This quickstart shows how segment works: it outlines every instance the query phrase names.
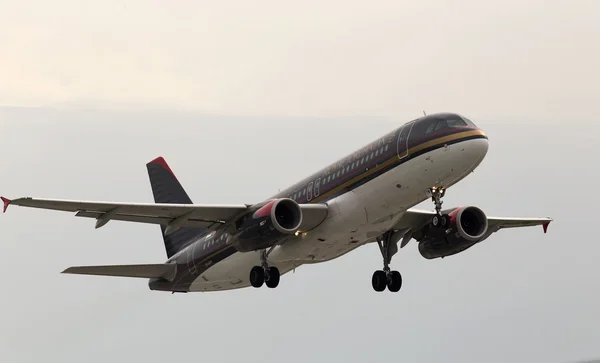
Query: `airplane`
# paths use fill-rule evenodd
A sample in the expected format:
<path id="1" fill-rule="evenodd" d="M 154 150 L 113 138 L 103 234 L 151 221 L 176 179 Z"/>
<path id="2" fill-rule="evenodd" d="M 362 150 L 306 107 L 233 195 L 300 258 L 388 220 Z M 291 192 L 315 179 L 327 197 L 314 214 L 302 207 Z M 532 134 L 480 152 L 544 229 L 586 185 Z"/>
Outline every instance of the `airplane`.
<path id="1" fill-rule="evenodd" d="M 376 242 L 381 254 L 383 266 L 372 274 L 372 288 L 377 292 L 398 292 L 403 284 L 400 272 L 390 269 L 392 257 L 412 240 L 416 241 L 420 255 L 427 259 L 443 258 L 460 253 L 483 241 L 501 229 L 541 225 L 545 234 L 552 218 L 503 218 L 487 216 L 480 207 L 469 205 L 443 209 L 443 198 L 448 189 L 472 173 L 482 162 L 488 151 L 488 136 L 469 119 L 456 113 L 438 113 L 420 117 L 401 126 L 366 145 L 351 154 L 263 201 L 251 204 L 194 204 L 163 157 L 159 157 L 146 164 L 155 203 L 126 203 L 48 199 L 25 197 L 12 200 L 2 197 L 5 213 L 9 205 L 72 212 L 75 216 L 96 219 L 95 229 L 115 220 L 159 225 L 167 256 L 166 262 L 157 264 L 88 266 L 69 267 L 62 273 L 147 278 L 150 290 L 176 293 L 222 291 L 248 287 L 277 288 L 281 276 L 302 266 L 335 260 L 361 246 Z M 429 199 L 433 202 L 434 211 L 414 209 L 416 205 Z"/>

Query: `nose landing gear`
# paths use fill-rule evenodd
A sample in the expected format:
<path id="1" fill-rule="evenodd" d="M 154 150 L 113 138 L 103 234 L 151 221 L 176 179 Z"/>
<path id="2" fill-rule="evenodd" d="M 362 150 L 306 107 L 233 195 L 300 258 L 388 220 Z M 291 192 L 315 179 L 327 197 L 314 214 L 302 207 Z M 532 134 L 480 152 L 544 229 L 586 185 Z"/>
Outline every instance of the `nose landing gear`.
<path id="1" fill-rule="evenodd" d="M 398 251 L 397 240 L 394 231 L 389 231 L 377 238 L 377 243 L 383 258 L 383 263 L 384 265 L 383 270 L 378 270 L 373 273 L 372 280 L 372 286 L 375 291 L 380 292 L 384 291 L 386 287 L 392 292 L 397 292 L 401 289 L 402 283 L 402 275 L 397 271 L 392 271 L 389 266 L 393 255 Z"/>
<path id="2" fill-rule="evenodd" d="M 433 188 L 427 189 L 426 193 L 427 197 L 431 197 L 433 202 L 435 206 L 436 214 L 432 218 L 431 223 L 435 228 L 439 227 L 444 228 L 448 226 L 449 222 L 449 217 L 441 212 L 443 202 L 442 199 L 445 194 L 445 189 L 441 187 L 440 188 L 432 187 Z"/>

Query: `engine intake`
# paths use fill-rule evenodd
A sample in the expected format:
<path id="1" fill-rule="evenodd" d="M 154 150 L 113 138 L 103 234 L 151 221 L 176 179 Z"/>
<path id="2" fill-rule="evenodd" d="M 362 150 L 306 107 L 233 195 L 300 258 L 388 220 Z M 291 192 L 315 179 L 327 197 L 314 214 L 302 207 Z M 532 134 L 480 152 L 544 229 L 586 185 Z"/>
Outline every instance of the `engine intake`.
<path id="1" fill-rule="evenodd" d="M 488 226 L 488 222 L 487 217 L 481 209 L 474 206 L 469 206 L 467 207 L 458 208 L 449 214 L 451 228 L 456 228 L 457 232 L 464 238 L 470 241 L 477 241 L 487 232 Z"/>
<path id="2" fill-rule="evenodd" d="M 473 206 L 467 206 L 454 209 L 448 213 L 449 219 L 449 226 L 446 228 L 436 228 L 429 225 L 425 226 L 418 234 L 416 238 L 419 242 L 419 251 L 424 258 L 430 259 L 449 256 L 462 252 L 470 247 L 486 238 L 488 227 L 488 222 L 487 217 L 481 209 Z"/>
<path id="3" fill-rule="evenodd" d="M 273 226 L 280 232 L 286 234 L 292 234 L 296 232 L 302 223 L 303 217 L 301 208 L 293 199 L 283 198 L 268 203 L 256 212 L 255 215 L 263 216 L 269 213 Z"/>
<path id="4" fill-rule="evenodd" d="M 261 206 L 253 212 L 246 214 L 236 221 L 236 232 L 234 237 L 233 244 L 239 252 L 244 252 L 253 251 L 270 247 L 284 241 L 291 235 L 298 231 L 303 221 L 303 213 L 298 203 L 291 199 L 286 198 L 272 200 Z"/>

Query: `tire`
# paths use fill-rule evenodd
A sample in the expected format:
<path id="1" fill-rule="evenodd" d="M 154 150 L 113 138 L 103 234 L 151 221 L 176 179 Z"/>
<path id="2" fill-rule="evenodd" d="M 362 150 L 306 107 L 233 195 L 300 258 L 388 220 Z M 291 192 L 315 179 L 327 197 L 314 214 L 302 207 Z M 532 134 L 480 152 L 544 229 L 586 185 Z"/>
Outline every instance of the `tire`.
<path id="1" fill-rule="evenodd" d="M 441 218 L 440 222 L 441 227 L 447 227 L 449 224 L 449 219 L 447 215 L 442 215 Z"/>
<path id="2" fill-rule="evenodd" d="M 401 274 L 397 271 L 392 271 L 390 275 L 390 279 L 387 284 L 388 290 L 392 292 L 397 292 L 401 289 L 402 283 L 402 278 Z"/>
<path id="3" fill-rule="evenodd" d="M 252 286 L 256 288 L 260 288 L 263 284 L 265 281 L 264 271 L 262 267 L 258 266 L 254 266 L 251 270 L 249 279 Z"/>
<path id="4" fill-rule="evenodd" d="M 265 285 L 266 284 L 268 288 L 276 288 L 278 285 L 280 281 L 280 273 L 277 267 L 270 267 L 269 270 L 269 279 L 265 281 Z"/>
<path id="5" fill-rule="evenodd" d="M 373 273 L 372 280 L 372 286 L 375 291 L 380 292 L 384 291 L 386 287 L 387 283 L 387 280 L 385 272 L 381 270 L 378 270 Z"/>

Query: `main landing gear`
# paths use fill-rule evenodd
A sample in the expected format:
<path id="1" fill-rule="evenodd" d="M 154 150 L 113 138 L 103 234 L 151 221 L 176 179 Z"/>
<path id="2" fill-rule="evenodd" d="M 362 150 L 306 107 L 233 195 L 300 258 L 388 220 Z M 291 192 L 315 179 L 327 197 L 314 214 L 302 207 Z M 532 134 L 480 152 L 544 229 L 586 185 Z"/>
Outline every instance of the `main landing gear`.
<path id="1" fill-rule="evenodd" d="M 265 250 L 261 250 L 261 266 L 255 266 L 251 269 L 249 278 L 250 282 L 253 287 L 257 288 L 261 287 L 264 283 L 267 287 L 271 288 L 275 288 L 278 286 L 280 279 L 280 273 L 277 267 L 269 267 L 267 262 L 267 258 L 268 252 Z"/>
<path id="2" fill-rule="evenodd" d="M 442 214 L 441 210 L 443 202 L 442 199 L 445 194 L 445 188 L 440 188 L 432 187 L 426 191 L 426 195 L 432 198 L 432 200 L 435 205 L 436 214 L 432 218 L 431 223 L 434 227 L 438 227 L 445 228 L 449 223 L 449 216 Z"/>
<path id="3" fill-rule="evenodd" d="M 400 272 L 390 270 L 389 266 L 392 256 L 397 252 L 398 248 L 395 239 L 393 239 L 394 235 L 394 231 L 389 231 L 377 238 L 377 243 L 382 254 L 384 266 L 382 270 L 375 271 L 372 277 L 372 285 L 374 290 L 378 292 L 384 291 L 387 285 L 388 290 L 392 292 L 398 292 L 402 285 L 402 278 Z"/>

